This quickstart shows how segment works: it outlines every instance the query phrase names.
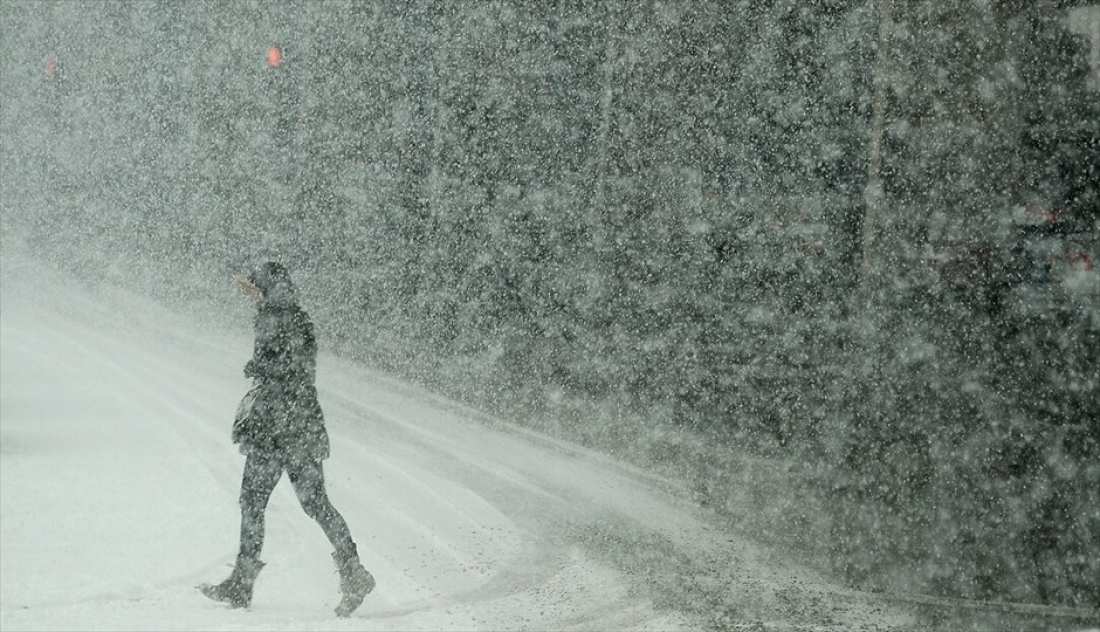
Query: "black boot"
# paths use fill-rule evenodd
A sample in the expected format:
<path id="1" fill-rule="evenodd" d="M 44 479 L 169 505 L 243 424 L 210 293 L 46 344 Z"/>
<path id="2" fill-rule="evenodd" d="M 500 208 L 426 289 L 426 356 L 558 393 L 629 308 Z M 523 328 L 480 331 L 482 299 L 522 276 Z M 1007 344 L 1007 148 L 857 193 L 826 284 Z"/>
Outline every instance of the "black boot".
<path id="1" fill-rule="evenodd" d="M 209 598 L 226 603 L 232 608 L 247 608 L 251 603 L 254 581 L 265 564 L 259 560 L 238 556 L 236 564 L 229 578 L 217 585 L 205 584 L 199 586 L 200 591 Z"/>
<path id="2" fill-rule="evenodd" d="M 332 553 L 339 573 L 342 599 L 334 612 L 340 617 L 347 617 L 360 606 L 366 595 L 372 591 L 375 585 L 375 581 L 372 575 L 363 567 L 353 546 L 350 552 L 343 553 L 339 552 Z"/>

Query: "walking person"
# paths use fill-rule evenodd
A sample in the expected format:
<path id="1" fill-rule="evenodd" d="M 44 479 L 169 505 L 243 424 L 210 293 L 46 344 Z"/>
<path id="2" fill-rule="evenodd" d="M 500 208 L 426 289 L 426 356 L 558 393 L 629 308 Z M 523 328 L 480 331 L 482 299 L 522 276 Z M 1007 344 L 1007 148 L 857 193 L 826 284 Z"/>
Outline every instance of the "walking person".
<path id="1" fill-rule="evenodd" d="M 238 608 L 250 606 L 254 583 L 264 563 L 259 560 L 264 538 L 264 515 L 271 493 L 285 470 L 305 513 L 318 522 L 336 551 L 332 554 L 339 573 L 342 598 L 336 609 L 337 616 L 349 616 L 375 586 L 374 578 L 360 563 L 355 542 L 345 521 L 327 496 L 321 462 L 329 456 L 329 441 L 315 387 L 316 343 L 309 315 L 297 304 L 294 287 L 285 267 L 276 262 L 266 262 L 247 277 L 235 277 L 242 290 L 257 302 L 254 354 L 243 369 L 246 377 L 254 378 L 254 386 L 241 402 L 231 437 L 246 457 L 239 499 L 241 511 L 240 546 L 233 572 L 224 582 L 199 586 L 204 595 Z"/>

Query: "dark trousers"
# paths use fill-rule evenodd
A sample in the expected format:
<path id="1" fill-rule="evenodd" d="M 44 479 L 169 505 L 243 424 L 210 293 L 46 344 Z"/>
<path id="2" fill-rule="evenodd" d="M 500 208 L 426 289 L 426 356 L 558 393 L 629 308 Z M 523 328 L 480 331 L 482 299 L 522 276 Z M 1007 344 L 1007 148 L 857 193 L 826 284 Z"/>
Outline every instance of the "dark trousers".
<path id="1" fill-rule="evenodd" d="M 346 522 L 330 501 L 325 489 L 322 465 L 319 461 L 303 461 L 286 459 L 276 455 L 252 452 L 246 457 L 239 500 L 242 514 L 239 555 L 246 559 L 258 559 L 263 546 L 265 526 L 264 514 L 271 494 L 285 469 L 305 513 L 318 522 L 336 551 L 337 557 L 342 560 L 356 555 L 356 548 Z"/>

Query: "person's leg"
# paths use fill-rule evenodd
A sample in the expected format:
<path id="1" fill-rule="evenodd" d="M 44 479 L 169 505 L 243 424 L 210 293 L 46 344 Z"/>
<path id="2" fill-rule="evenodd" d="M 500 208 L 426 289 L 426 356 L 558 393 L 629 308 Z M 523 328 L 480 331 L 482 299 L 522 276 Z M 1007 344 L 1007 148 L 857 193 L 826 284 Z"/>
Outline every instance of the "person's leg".
<path id="1" fill-rule="evenodd" d="M 318 522 L 335 550 L 344 558 L 356 554 L 356 548 L 346 521 L 332 504 L 326 493 L 322 466 L 320 462 L 305 461 L 293 463 L 287 466 L 288 475 L 301 505 L 306 514 Z"/>
<path id="2" fill-rule="evenodd" d="M 362 565 L 359 559 L 356 546 L 345 521 L 329 500 L 325 489 L 322 465 L 319 461 L 295 462 L 288 466 L 288 474 L 304 511 L 318 522 L 335 549 L 333 557 L 340 575 L 342 598 L 335 611 L 338 616 L 346 617 L 358 607 L 375 586 L 375 579 Z"/>
<path id="3" fill-rule="evenodd" d="M 283 466 L 279 460 L 268 455 L 252 453 L 247 456 L 243 473 L 239 500 L 241 516 L 239 558 L 255 560 L 259 558 L 264 543 L 265 521 L 264 517 L 269 498 L 282 474 Z"/>
<path id="4" fill-rule="evenodd" d="M 229 578 L 218 584 L 205 584 L 198 586 L 204 594 L 212 599 L 224 602 L 233 607 L 248 607 L 251 602 L 254 582 L 264 565 L 258 558 L 263 546 L 264 528 L 264 514 L 268 500 L 282 473 L 282 463 L 270 456 L 251 454 L 246 458 L 239 501 L 241 509 L 240 547 L 235 566 Z"/>

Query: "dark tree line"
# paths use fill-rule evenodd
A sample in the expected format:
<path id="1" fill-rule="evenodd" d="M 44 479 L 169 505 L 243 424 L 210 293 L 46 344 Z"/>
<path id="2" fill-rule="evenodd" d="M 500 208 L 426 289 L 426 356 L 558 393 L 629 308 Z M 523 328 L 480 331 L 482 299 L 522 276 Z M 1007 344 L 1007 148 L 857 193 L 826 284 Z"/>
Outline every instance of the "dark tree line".
<path id="1" fill-rule="evenodd" d="M 767 510 L 802 548 L 826 556 L 854 580 L 880 586 L 908 585 L 958 595 L 1100 605 L 1100 427 L 1100 311 L 1095 286 L 1051 283 L 1038 295 L 1010 278 L 1014 211 L 1040 205 L 1096 233 L 1100 174 L 1100 98 L 1087 87 L 1086 44 L 1067 30 L 1067 3 L 855 0 L 720 2 L 411 2 L 403 3 L 3 3 L 2 207 L 4 226 L 79 273 L 145 284 L 167 298 L 194 300 L 225 292 L 225 273 L 258 256 L 281 256 L 294 269 L 328 347 L 404 374 L 493 411 L 656 464 L 679 460 L 714 498 L 736 485 L 726 467 L 729 453 L 776 457 L 806 464 L 801 483 L 821 504 L 833 536 L 823 545 L 799 530 L 796 507 Z M 709 449 L 685 453 L 686 437 L 703 437 Z"/>

